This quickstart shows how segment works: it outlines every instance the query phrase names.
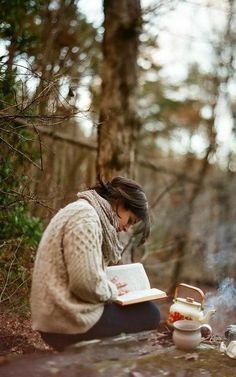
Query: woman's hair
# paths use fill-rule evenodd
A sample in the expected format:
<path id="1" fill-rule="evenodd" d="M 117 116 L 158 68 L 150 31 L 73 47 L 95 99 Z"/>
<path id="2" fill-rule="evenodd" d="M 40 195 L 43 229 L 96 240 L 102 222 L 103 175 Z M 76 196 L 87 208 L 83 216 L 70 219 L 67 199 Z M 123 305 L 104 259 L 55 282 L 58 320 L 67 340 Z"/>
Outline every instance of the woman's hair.
<path id="1" fill-rule="evenodd" d="M 137 226 L 137 232 L 141 234 L 142 237 L 139 244 L 143 244 L 148 237 L 150 233 L 150 222 L 148 206 L 148 202 L 145 194 L 143 190 L 140 185 L 133 180 L 120 176 L 116 176 L 110 181 L 104 182 L 99 176 L 97 185 L 89 188 L 95 190 L 99 195 L 105 199 L 111 204 L 116 202 L 117 208 L 120 203 L 126 210 L 130 210 L 138 219 L 142 221 L 142 226 Z"/>

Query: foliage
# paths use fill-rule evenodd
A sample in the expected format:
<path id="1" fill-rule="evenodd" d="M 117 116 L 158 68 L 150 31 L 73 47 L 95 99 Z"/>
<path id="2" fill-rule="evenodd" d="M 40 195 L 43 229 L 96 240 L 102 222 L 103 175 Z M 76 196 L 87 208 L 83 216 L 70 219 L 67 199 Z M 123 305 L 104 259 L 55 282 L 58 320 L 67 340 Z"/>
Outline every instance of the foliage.
<path id="1" fill-rule="evenodd" d="M 1 158 L 0 171 L 1 190 L 0 205 L 1 210 L 0 215 L 0 226 L 1 230 L 0 243 L 1 250 L 0 257 L 0 277 L 1 295 L 0 302 L 8 301 L 8 305 L 13 305 L 14 310 L 22 309 L 22 306 L 27 300 L 30 283 L 31 267 L 34 252 L 42 233 L 42 220 L 29 214 L 28 204 L 24 194 L 25 188 L 28 183 L 28 177 L 25 175 L 21 176 L 16 173 L 19 168 L 20 160 L 13 154 L 9 156 L 7 154 Z"/>
<path id="2" fill-rule="evenodd" d="M 2 151 L 0 169 L 1 190 L 0 205 L 1 210 L 0 219 L 1 234 L 0 239 L 5 240 L 14 239 L 19 237 L 23 237 L 23 243 L 34 246 L 37 245 L 41 232 L 42 226 L 40 219 L 30 216 L 27 212 L 27 203 L 24 196 L 24 188 L 26 187 L 28 178 L 26 175 L 22 175 L 22 166 L 25 162 L 23 157 L 24 153 L 33 153 L 33 148 L 29 144 L 27 137 L 27 132 L 23 129 L 18 130 L 14 122 L 5 121 L 7 120 L 1 120 L 1 147 Z M 4 108 L 5 103 L 14 106 L 16 101 L 12 95 L 17 89 L 16 73 L 15 70 L 10 73 L 2 69 L 0 85 L 4 90 L 0 91 L 0 108 Z"/>
<path id="3" fill-rule="evenodd" d="M 78 10 L 77 1 L 31 0 L 14 0 L 10 2 L 5 0 L 0 0 L 0 37 L 6 52 L 0 59 L 0 142 L 1 146 L 0 169 L 1 194 L 0 203 L 0 225 L 1 229 L 0 242 L 0 286 L 3 287 L 0 302 L 9 304 L 14 302 L 18 306 L 16 301 L 27 297 L 30 284 L 31 272 L 35 251 L 42 233 L 43 221 L 38 217 L 32 214 L 32 201 L 35 209 L 39 202 L 30 178 L 33 174 L 35 182 L 37 173 L 32 173 L 34 164 L 42 169 L 42 147 L 39 133 L 35 133 L 35 125 L 53 125 L 54 121 L 60 124 L 60 120 L 70 116 L 71 111 L 76 114 L 77 110 L 75 106 L 70 106 L 69 101 L 78 98 L 77 90 L 81 82 L 88 76 L 90 80 L 97 69 L 100 58 L 99 42 L 97 38 L 97 31 Z M 65 88 L 69 91 L 67 96 Z"/>
<path id="4" fill-rule="evenodd" d="M 14 174 L 15 169 L 14 167 L 15 163 L 9 160 L 1 161 L 1 166 L 0 171 L 2 195 L 0 199 L 1 215 L 0 214 L 1 240 L 16 239 L 23 236 L 24 243 L 31 246 L 37 246 L 42 232 L 42 221 L 38 218 L 27 214 L 27 204 L 22 196 L 20 200 L 21 196 L 19 192 L 24 186 L 27 181 L 27 176 L 19 177 Z"/>
<path id="5" fill-rule="evenodd" d="M 0 69 L 0 109 L 2 115 L 0 125 L 1 129 L 0 140 L 1 147 L 0 170 L 0 183 L 1 187 L 0 206 L 0 226 L 1 230 L 0 239 L 0 245 L 1 249 L 0 258 L 0 279 L 1 291 L 0 302 L 16 303 L 17 300 L 22 307 L 22 298 L 29 287 L 29 278 L 31 271 L 28 264 L 34 254 L 34 250 L 38 243 L 42 232 L 42 219 L 29 215 L 29 204 L 27 198 L 27 186 L 29 183 L 28 175 L 23 172 L 26 169 L 24 155 L 26 154 L 33 158 L 35 157 L 35 152 L 28 139 L 30 134 L 22 128 L 18 128 L 15 122 L 4 117 L 4 111 L 7 107 L 13 114 L 17 114 L 18 110 L 18 94 L 21 84 L 17 77 L 17 68 L 12 66 L 9 49 L 8 61 L 3 59 Z M 23 22 L 27 23 L 28 17 L 30 13 L 36 11 L 36 2 L 28 1 L 21 1 L 9 2 L 1 1 L 1 30 L 0 34 L 3 39 L 10 40 L 11 46 L 14 46 L 14 54 L 25 51 L 36 37 L 30 32 L 30 27 L 23 28 Z"/>

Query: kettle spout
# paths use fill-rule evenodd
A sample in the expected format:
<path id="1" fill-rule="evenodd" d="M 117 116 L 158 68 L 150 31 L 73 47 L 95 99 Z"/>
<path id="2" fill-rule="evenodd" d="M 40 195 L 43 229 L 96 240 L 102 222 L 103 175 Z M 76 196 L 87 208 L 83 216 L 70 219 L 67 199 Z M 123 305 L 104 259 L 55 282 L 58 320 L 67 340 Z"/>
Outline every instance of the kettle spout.
<path id="1" fill-rule="evenodd" d="M 210 309 L 203 317 L 201 321 L 203 323 L 208 323 L 210 319 L 216 312 L 216 310 L 214 309 Z"/>

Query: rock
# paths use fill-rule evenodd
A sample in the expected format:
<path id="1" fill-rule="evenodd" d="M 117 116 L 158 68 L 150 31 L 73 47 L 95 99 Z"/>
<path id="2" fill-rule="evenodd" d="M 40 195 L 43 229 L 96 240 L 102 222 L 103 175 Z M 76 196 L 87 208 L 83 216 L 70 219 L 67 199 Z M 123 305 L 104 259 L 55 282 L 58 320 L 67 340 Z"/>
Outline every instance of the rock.
<path id="1" fill-rule="evenodd" d="M 0 377 L 48 377 L 52 376 L 61 377 L 109 377 L 113 376 L 118 377 L 157 377 L 162 376 L 177 377 L 231 377 L 235 374 L 236 360 L 230 358 L 225 354 L 220 353 L 219 346 L 212 346 L 200 345 L 192 354 L 176 349 L 172 342 L 171 335 L 167 333 L 166 336 L 170 342 L 163 342 L 163 336 L 156 331 L 153 331 L 99 340 L 95 342 L 81 342 L 61 353 L 41 354 L 34 354 L 22 356 L 8 362 L 7 364 L 0 366 Z"/>

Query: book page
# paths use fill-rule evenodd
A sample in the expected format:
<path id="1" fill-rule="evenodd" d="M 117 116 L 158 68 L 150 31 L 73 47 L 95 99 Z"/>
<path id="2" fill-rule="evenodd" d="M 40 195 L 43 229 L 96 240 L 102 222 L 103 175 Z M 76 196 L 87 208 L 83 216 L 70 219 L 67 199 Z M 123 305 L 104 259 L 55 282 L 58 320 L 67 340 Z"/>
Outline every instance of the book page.
<path id="1" fill-rule="evenodd" d="M 122 295 L 117 298 L 116 302 L 122 305 L 126 305 L 134 303 L 152 300 L 155 300 L 168 297 L 164 291 L 155 288 L 151 288 L 151 289 L 129 292 L 129 293 Z"/>
<path id="2" fill-rule="evenodd" d="M 127 264 L 107 267 L 106 271 L 108 277 L 111 281 L 113 277 L 117 277 L 119 281 L 119 282 L 124 283 L 123 282 L 127 284 L 125 288 L 126 289 L 130 292 L 130 291 L 134 291 L 148 289 L 150 288 L 150 284 L 146 273 L 142 264 L 140 263 L 130 263 L 132 264 Z"/>

